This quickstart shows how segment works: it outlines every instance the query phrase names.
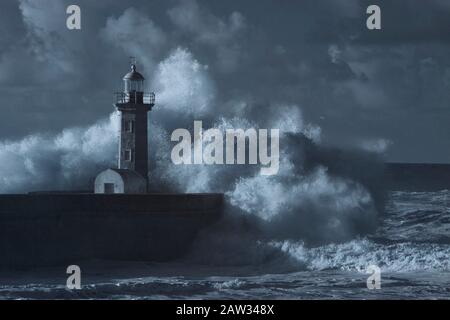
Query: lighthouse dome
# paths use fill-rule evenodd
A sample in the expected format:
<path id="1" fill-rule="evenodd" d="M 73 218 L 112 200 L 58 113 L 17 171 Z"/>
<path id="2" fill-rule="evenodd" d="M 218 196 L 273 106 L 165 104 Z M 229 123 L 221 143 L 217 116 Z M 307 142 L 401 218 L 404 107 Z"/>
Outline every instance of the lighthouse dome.
<path id="1" fill-rule="evenodd" d="M 140 73 L 136 71 L 136 66 L 137 65 L 133 64 L 131 66 L 131 71 L 126 74 L 123 78 L 123 80 L 136 81 L 141 81 L 145 79 Z"/>

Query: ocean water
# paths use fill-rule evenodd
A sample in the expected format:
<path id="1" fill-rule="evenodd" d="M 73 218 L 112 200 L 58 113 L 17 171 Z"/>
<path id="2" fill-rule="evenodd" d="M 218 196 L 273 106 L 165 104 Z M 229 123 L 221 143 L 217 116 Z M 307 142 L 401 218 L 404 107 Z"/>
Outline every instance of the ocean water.
<path id="1" fill-rule="evenodd" d="M 49 268 L 31 271 L 19 271 L 0 274 L 0 299 L 7 299 L 446 299 L 450 298 L 450 191 L 443 190 L 435 192 L 391 192 L 386 205 L 386 212 L 376 233 L 344 242 L 315 247 L 306 247 L 302 242 L 282 241 L 269 241 L 266 245 L 281 253 L 285 259 L 268 260 L 264 263 L 239 265 L 196 263 L 189 259 L 166 263 L 91 261 L 82 264 L 82 290 L 67 290 L 65 268 Z M 368 265 L 377 265 L 381 270 L 381 289 L 369 290 L 366 285 L 367 276 L 366 269 Z"/>

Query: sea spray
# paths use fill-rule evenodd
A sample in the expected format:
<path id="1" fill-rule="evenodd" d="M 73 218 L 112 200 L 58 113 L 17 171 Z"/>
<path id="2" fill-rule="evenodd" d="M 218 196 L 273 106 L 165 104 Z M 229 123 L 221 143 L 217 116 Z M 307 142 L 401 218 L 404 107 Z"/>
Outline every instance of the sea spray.
<path id="1" fill-rule="evenodd" d="M 152 82 L 158 102 L 149 121 L 149 189 L 153 192 L 220 192 L 225 194 L 227 202 L 226 217 L 222 223 L 206 231 L 192 249 L 194 253 L 202 254 L 205 261 L 214 262 L 258 263 L 278 261 L 288 255 L 268 244 L 272 241 L 301 241 L 310 246 L 344 241 L 373 232 L 377 224 L 377 219 L 384 205 L 381 162 L 373 154 L 362 151 L 344 151 L 321 146 L 321 127 L 305 122 L 300 106 L 279 104 L 256 104 L 249 100 L 232 100 L 240 108 L 227 108 L 231 101 L 219 101 L 215 94 L 215 85 L 205 66 L 200 63 L 185 49 L 178 48 L 159 64 L 157 76 Z M 16 142 L 3 142 L 0 147 L 1 170 L 2 182 L 0 187 L 2 192 L 24 192 L 36 189 L 55 189 L 92 188 L 92 180 L 99 171 L 116 163 L 118 125 L 113 113 L 109 120 L 103 120 L 87 128 L 68 128 L 58 135 L 46 137 L 35 135 Z M 174 165 L 170 158 L 171 143 L 169 134 L 175 129 L 192 124 L 195 119 L 201 120 L 206 127 L 222 130 L 237 128 L 278 128 L 280 133 L 279 169 L 276 175 L 261 176 L 257 165 L 210 165 L 206 166 Z M 215 254 L 222 257 L 208 260 L 208 256 Z M 227 110 L 219 114 L 215 110 Z"/>

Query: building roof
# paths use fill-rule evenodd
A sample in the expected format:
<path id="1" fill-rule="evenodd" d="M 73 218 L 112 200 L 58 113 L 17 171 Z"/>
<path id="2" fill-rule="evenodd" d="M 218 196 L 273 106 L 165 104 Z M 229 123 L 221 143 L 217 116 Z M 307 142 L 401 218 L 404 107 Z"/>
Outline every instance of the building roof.
<path id="1" fill-rule="evenodd" d="M 140 179 L 145 180 L 145 179 L 142 175 L 135 171 L 134 170 L 126 169 L 108 168 L 106 171 L 110 170 L 115 172 L 119 174 L 125 182 L 133 180 Z"/>
<path id="2" fill-rule="evenodd" d="M 145 79 L 143 76 L 143 75 L 136 71 L 136 66 L 137 65 L 133 64 L 131 66 L 131 71 L 124 76 L 123 79 L 123 80 L 140 81 Z"/>

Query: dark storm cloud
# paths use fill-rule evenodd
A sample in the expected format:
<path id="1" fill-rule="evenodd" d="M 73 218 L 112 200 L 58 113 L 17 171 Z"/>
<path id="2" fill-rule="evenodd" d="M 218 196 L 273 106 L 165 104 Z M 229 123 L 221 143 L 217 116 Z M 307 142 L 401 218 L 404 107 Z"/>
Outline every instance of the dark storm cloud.
<path id="1" fill-rule="evenodd" d="M 232 115 L 238 108 L 245 108 L 245 114 L 255 120 L 281 105 L 291 105 L 301 108 L 306 118 L 320 125 L 324 143 L 357 146 L 380 151 L 388 147 L 387 156 L 389 160 L 449 162 L 450 156 L 447 139 L 450 134 L 448 105 L 450 88 L 450 6 L 447 1 L 354 1 L 350 0 L 292 1 L 76 1 L 82 10 L 82 31 L 70 31 L 65 28 L 65 8 L 74 1 L 41 1 L 23 0 L 2 2 L 0 13 L 0 105 L 3 111 L 0 128 L 2 140 L 18 139 L 25 135 L 38 132 L 57 132 L 67 127 L 88 125 L 107 116 L 111 111 L 112 92 L 120 88 L 120 78 L 127 70 L 128 55 L 136 56 L 148 79 L 168 106 L 160 105 L 160 117 L 174 117 L 174 126 L 182 121 L 170 111 L 175 97 L 185 94 L 184 82 L 163 71 L 184 66 L 183 76 L 202 79 L 196 88 L 198 97 L 184 99 L 195 104 L 215 104 L 215 113 L 200 116 L 213 120 L 222 115 Z M 369 4 L 378 4 L 382 11 L 382 31 L 368 31 L 365 27 L 366 9 Z M 192 75 L 191 66 L 197 66 L 198 74 Z M 173 90 L 163 90 L 173 83 Z"/>

